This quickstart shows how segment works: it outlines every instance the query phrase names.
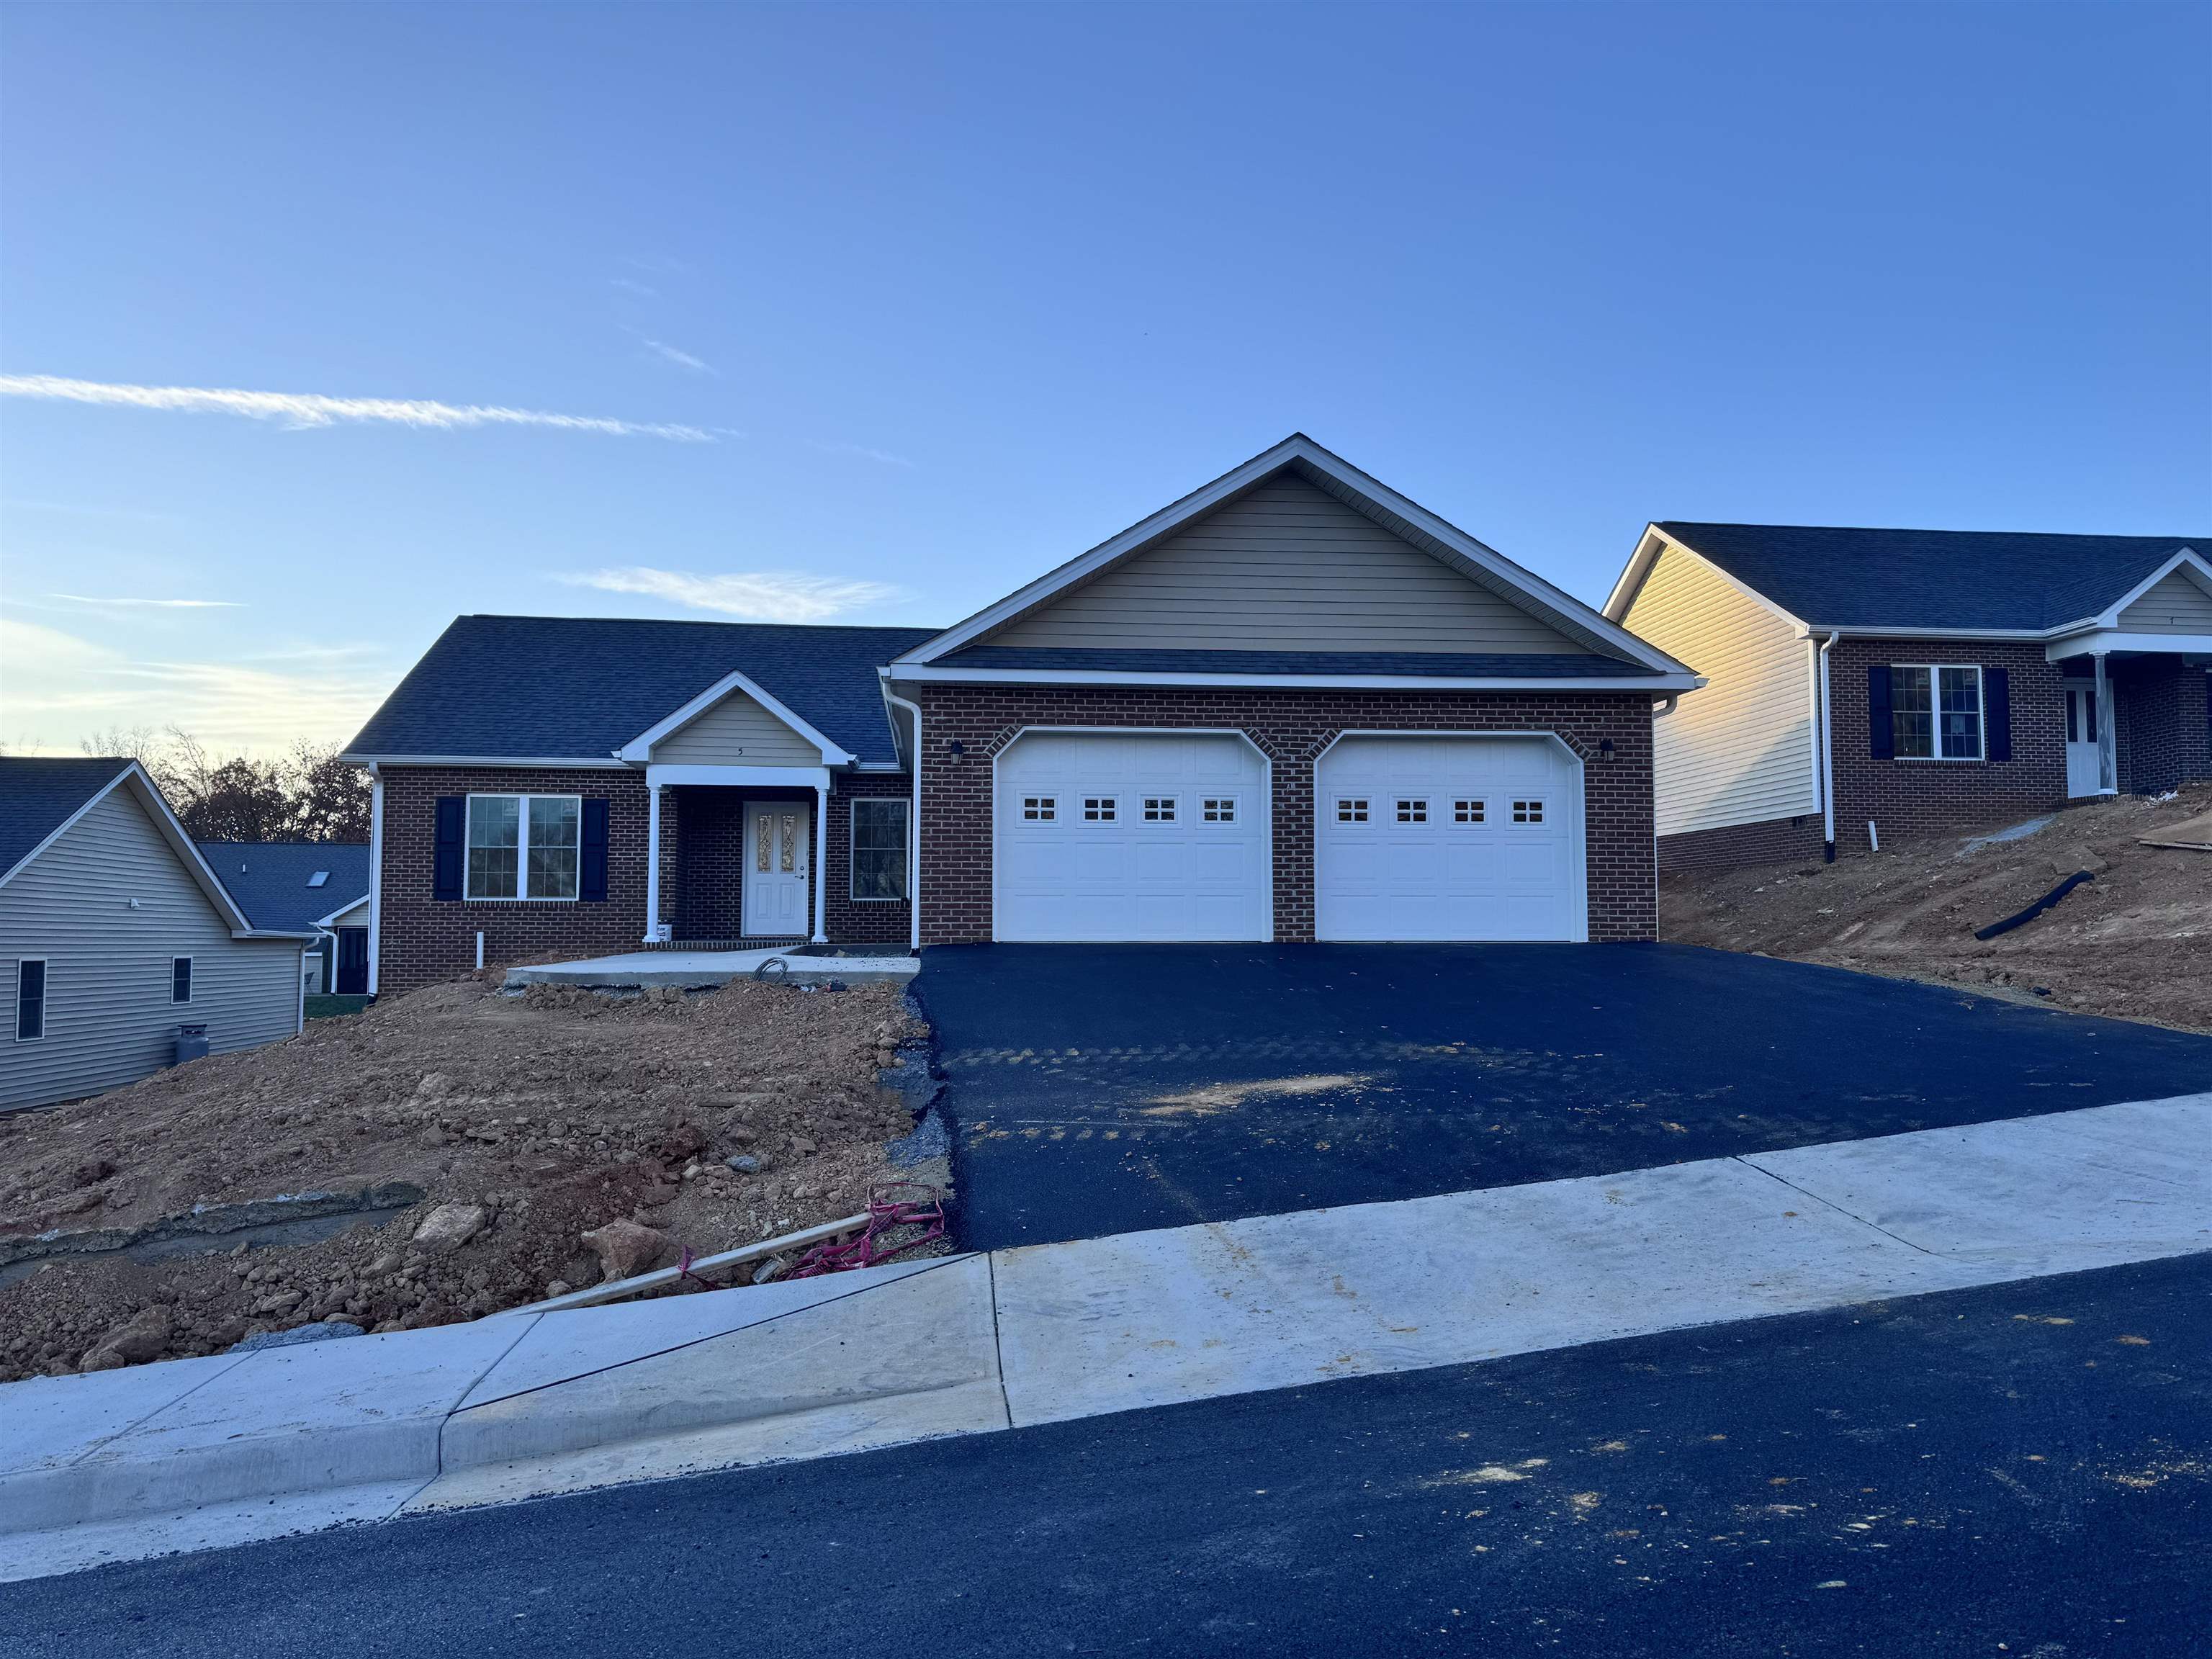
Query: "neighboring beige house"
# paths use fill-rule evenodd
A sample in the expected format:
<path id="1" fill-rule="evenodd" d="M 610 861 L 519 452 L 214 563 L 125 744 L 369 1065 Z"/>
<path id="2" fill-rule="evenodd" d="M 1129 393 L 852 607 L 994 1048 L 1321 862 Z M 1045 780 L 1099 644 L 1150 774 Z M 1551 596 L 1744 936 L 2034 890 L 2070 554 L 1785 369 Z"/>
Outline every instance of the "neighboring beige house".
<path id="1" fill-rule="evenodd" d="M 142 1079 L 177 1059 L 182 1028 L 202 1027 L 209 1052 L 246 1049 L 297 1034 L 302 1023 L 301 954 L 313 933 L 255 929 L 194 846 L 143 769 L 131 759 L 0 757 L 0 1006 L 9 1024 L 0 1036 L 0 1109 L 42 1105 L 94 1094 Z"/>

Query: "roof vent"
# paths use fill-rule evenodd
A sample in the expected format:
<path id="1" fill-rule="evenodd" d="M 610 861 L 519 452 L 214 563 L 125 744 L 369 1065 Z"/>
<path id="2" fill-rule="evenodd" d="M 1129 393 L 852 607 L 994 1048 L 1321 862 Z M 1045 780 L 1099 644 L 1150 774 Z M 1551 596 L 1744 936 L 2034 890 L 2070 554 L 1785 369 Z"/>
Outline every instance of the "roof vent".
<path id="1" fill-rule="evenodd" d="M 312 889 L 319 888 L 325 884 L 331 873 L 326 870 L 318 870 L 312 874 L 307 884 Z"/>

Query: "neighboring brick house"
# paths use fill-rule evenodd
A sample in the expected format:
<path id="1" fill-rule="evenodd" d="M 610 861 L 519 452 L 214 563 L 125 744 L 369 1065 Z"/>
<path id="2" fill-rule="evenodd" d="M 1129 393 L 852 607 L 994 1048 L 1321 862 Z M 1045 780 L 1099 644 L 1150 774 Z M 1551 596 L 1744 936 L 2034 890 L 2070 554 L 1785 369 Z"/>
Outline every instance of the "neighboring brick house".
<path id="1" fill-rule="evenodd" d="M 1877 836 L 1911 836 L 2036 812 L 2103 794 L 2160 792 L 2212 773 L 2212 539 L 1818 528 L 1664 522 L 1650 526 L 1608 600 L 1606 614 L 1687 664 L 1708 685 L 1656 726 L 1656 815 L 1661 868 L 1740 865 L 1868 850 Z"/>
<path id="2" fill-rule="evenodd" d="M 1652 836 L 1653 708 L 1700 683 L 1676 660 L 1297 435 L 948 631 L 491 617 L 456 619 L 349 748 L 376 781 L 372 973 L 385 991 L 521 957 L 783 939 L 915 945 L 995 940 L 1647 939 L 1656 932 Z"/>

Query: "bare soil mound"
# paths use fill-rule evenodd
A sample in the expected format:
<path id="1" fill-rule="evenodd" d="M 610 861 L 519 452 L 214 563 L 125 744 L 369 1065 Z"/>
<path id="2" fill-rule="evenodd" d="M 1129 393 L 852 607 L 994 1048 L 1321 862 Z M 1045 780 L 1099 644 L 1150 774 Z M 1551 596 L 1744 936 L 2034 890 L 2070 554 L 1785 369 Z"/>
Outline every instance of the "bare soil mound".
<path id="1" fill-rule="evenodd" d="M 1798 959 L 1942 983 L 2089 1012 L 2201 1031 L 2212 1030 L 2212 849 L 2145 847 L 2140 842 L 2212 807 L 2212 787 L 2199 786 L 2163 800 L 2126 796 L 2069 808 L 2033 835 L 1973 847 L 1965 835 L 1886 845 L 1879 854 L 1821 863 L 1668 874 L 1661 879 L 1662 937 L 1679 942 Z M 2084 869 L 2094 875 L 2042 916 L 1986 942 L 1973 932 L 2026 908 L 2066 877 Z"/>
<path id="2" fill-rule="evenodd" d="M 739 981 L 713 994 L 616 1000 L 562 988 L 537 987 L 518 999 L 473 980 L 424 988 L 258 1052 L 210 1057 L 74 1106 L 0 1117 L 0 1243 L 47 1231 L 143 1228 L 204 1206 L 408 1182 L 428 1196 L 397 1219 L 311 1243 L 145 1261 L 119 1255 L 50 1262 L 0 1288 L 0 1379 L 219 1351 L 246 1334 L 327 1319 L 399 1329 L 474 1317 L 613 1275 L 580 1236 L 617 1219 L 653 1228 L 647 1258 L 616 1263 L 629 1273 L 858 1212 L 871 1182 L 892 1178 L 884 1145 L 914 1127 L 902 1096 L 879 1086 L 878 1073 L 919 1030 L 894 986 L 830 992 Z M 619 1255 L 636 1258 L 640 1236 L 626 1231 Z"/>

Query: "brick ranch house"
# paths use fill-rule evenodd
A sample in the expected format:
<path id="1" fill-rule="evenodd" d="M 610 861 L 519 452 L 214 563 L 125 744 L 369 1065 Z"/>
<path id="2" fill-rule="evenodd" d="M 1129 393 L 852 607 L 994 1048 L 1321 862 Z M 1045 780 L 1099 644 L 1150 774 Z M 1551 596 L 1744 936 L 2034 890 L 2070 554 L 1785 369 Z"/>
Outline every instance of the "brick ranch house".
<path id="1" fill-rule="evenodd" d="M 1867 851 L 1877 836 L 1934 832 L 2124 792 L 2155 793 L 2212 775 L 2212 538 L 1927 532 L 1661 522 L 1650 526 L 1606 605 L 1607 615 L 1682 659 L 1709 683 L 1657 729 L 1656 816 L 1662 868 L 1718 866 Z"/>
<path id="2" fill-rule="evenodd" d="M 1652 776 L 1654 709 L 1701 683 L 1679 662 L 1304 438 L 1296 435 L 952 629 L 939 630 L 471 616 L 453 622 L 348 749 L 374 780 L 371 985 L 391 991 L 522 957 L 775 940 L 915 945 L 1001 940 L 1650 939 L 1656 932 Z"/>

